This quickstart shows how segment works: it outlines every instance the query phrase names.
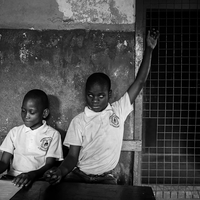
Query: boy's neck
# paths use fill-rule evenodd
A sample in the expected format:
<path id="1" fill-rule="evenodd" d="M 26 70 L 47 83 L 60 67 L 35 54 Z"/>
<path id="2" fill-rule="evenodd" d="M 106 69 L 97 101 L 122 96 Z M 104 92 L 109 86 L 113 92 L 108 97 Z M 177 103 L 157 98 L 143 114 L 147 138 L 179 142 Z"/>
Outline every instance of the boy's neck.
<path id="1" fill-rule="evenodd" d="M 44 124 L 44 119 L 41 123 L 36 126 L 37 125 L 35 125 L 29 128 L 32 130 L 35 130 L 39 128 Z"/>
<path id="2" fill-rule="evenodd" d="M 92 110 L 91 107 L 87 106 L 89 105 L 86 106 L 87 108 L 95 113 L 100 113 L 104 111 L 105 109 L 106 111 L 107 106 L 108 108 L 109 102 L 106 107 L 102 110 L 97 112 L 97 111 Z"/>

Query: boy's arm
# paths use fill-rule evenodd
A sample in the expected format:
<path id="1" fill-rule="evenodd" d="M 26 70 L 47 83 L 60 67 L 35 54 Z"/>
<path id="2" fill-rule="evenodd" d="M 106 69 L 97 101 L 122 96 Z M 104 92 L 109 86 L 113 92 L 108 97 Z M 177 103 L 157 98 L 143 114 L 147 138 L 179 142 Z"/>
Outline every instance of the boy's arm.
<path id="1" fill-rule="evenodd" d="M 148 33 L 146 41 L 146 48 L 145 50 L 143 59 L 135 80 L 129 88 L 127 92 L 128 92 L 131 104 L 134 102 L 137 96 L 143 87 L 144 83 L 145 83 L 148 76 L 151 64 L 152 50 L 156 47 L 158 36 L 159 38 L 159 32 L 157 31 L 151 31 L 153 32 L 148 31 Z"/>
<path id="2" fill-rule="evenodd" d="M 51 184 L 53 185 L 59 183 L 63 177 L 70 173 L 77 165 L 79 154 L 81 146 L 77 146 L 71 145 L 69 149 L 69 150 L 68 154 L 64 160 L 60 165 L 58 168 L 54 168 L 50 170 L 47 171 L 44 176 L 46 180 L 47 181 Z"/>
<path id="3" fill-rule="evenodd" d="M 64 176 L 70 172 L 75 168 L 73 167 L 76 167 L 78 160 L 80 149 L 82 147 L 78 146 L 71 145 L 69 151 L 68 155 L 66 157 L 59 167 L 58 167 L 61 171 L 63 176 Z"/>
<path id="4" fill-rule="evenodd" d="M 12 154 L 9 153 L 4 151 L 1 158 L 0 163 L 0 174 L 7 170 L 8 169 L 10 165 L 10 161 L 12 157 Z"/>
<path id="5" fill-rule="evenodd" d="M 26 173 L 22 173 L 13 179 L 13 181 L 11 182 L 15 183 L 13 184 L 19 187 L 23 186 L 27 186 L 33 182 L 35 180 L 43 176 L 44 173 L 53 166 L 56 160 L 56 158 L 48 157 L 47 159 L 46 157 L 46 162 L 44 166 L 37 170 L 31 171 Z"/>

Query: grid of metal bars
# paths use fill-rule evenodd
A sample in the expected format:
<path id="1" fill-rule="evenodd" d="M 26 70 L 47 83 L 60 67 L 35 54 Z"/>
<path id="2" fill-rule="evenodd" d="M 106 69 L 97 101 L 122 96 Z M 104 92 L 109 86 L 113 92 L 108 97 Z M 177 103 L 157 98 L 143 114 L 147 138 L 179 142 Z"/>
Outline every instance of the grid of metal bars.
<path id="1" fill-rule="evenodd" d="M 198 9 L 200 2 L 196 1 L 197 6 L 190 7 L 190 4 L 183 4 L 181 9 L 174 6 L 168 6 L 154 9 L 148 9 L 146 13 L 146 24 L 147 30 L 155 27 L 159 29 L 160 33 L 160 37 L 158 45 L 153 54 L 151 71 L 144 90 L 143 109 L 143 137 L 142 174 L 142 184 L 151 184 L 158 198 L 200 198 L 200 100 L 200 52 L 199 48 L 200 44 L 200 10 Z"/>

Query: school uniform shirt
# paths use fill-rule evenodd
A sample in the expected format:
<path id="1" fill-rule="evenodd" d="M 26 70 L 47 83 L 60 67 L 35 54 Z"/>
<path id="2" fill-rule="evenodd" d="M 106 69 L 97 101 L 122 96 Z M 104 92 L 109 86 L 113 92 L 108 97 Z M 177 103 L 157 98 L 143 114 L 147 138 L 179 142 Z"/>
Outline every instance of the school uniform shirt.
<path id="1" fill-rule="evenodd" d="M 0 150 L 8 152 L 12 154 L 13 158 L 10 169 L 8 174 L 16 176 L 24 172 L 27 172 L 39 169 L 40 168 L 45 165 L 47 157 L 52 157 L 58 160 L 63 160 L 62 144 L 61 139 L 60 133 L 58 131 L 46 124 L 46 121 L 43 121 L 43 125 L 36 129 L 32 130 L 24 125 L 12 128 L 7 135 L 0 147 Z"/>
<path id="2" fill-rule="evenodd" d="M 77 167 L 82 171 L 87 174 L 102 174 L 111 170 L 115 168 L 119 160 L 122 145 L 124 128 L 124 123 L 127 117 L 133 109 L 133 105 L 131 105 L 130 99 L 128 93 L 125 93 L 123 97 L 122 96 L 120 100 L 108 105 L 103 111 L 99 112 L 95 112 L 86 107 L 83 112 L 76 116 L 71 122 L 68 130 L 63 144 L 69 147 L 70 145 L 81 146 Z"/>

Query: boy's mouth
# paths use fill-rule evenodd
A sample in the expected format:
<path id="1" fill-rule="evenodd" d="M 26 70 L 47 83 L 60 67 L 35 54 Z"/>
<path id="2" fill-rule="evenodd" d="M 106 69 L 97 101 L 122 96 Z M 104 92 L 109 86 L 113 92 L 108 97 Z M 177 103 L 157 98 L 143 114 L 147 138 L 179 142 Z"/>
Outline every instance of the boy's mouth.
<path id="1" fill-rule="evenodd" d="M 98 105 L 92 105 L 93 108 L 97 108 L 101 106 Z"/>
<path id="2" fill-rule="evenodd" d="M 91 105 L 93 106 L 88 106 L 89 109 L 95 111 L 100 109 L 100 106 L 95 106 Z"/>
<path id="3" fill-rule="evenodd" d="M 99 109 L 101 107 L 98 105 L 92 105 L 92 107 L 91 105 L 92 109 Z"/>
<path id="4" fill-rule="evenodd" d="M 29 126 L 31 123 L 31 121 L 24 121 L 24 124 Z"/>
<path id="5" fill-rule="evenodd" d="M 24 120 L 24 123 L 30 123 L 30 121 L 28 120 Z"/>

